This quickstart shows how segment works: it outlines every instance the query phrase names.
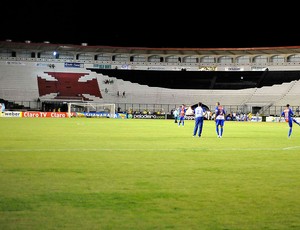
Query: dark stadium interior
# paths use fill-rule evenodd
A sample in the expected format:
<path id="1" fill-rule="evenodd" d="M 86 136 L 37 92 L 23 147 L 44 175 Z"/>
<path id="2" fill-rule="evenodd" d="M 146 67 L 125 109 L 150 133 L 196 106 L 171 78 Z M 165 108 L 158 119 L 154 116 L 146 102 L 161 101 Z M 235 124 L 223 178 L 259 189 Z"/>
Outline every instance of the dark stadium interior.
<path id="1" fill-rule="evenodd" d="M 231 89 L 244 89 L 256 87 L 270 86 L 300 79 L 300 71 L 220 71 L 188 71 L 184 70 L 178 71 L 169 71 L 165 70 L 161 71 L 153 70 L 139 70 L 117 69 L 95 69 L 91 68 L 89 70 L 111 77 L 153 87 L 160 87 L 174 89 L 222 89 L 226 90 Z"/>

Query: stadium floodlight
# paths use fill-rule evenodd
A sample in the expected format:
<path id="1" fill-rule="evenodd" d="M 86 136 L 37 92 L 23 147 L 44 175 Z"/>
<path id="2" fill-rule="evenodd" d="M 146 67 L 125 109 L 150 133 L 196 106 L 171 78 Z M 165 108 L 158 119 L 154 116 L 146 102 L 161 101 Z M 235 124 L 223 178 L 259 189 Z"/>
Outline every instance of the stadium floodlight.
<path id="1" fill-rule="evenodd" d="M 99 118 L 103 117 L 110 118 L 115 118 L 116 116 L 115 108 L 115 104 L 92 103 L 88 102 L 81 102 L 83 103 L 77 102 L 72 102 L 68 103 L 68 116 L 69 118 L 74 117 L 92 117 Z"/>

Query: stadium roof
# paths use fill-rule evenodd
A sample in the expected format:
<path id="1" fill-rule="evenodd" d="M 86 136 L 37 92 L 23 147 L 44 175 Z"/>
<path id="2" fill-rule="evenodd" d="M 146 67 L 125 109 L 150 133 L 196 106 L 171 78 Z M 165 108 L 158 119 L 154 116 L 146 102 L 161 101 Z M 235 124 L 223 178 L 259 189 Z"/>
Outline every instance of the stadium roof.
<path id="1" fill-rule="evenodd" d="M 5 41 L 0 41 L 0 49 L 21 50 L 44 51 L 70 52 L 83 53 L 112 53 L 127 54 L 129 53 L 135 55 L 141 54 L 156 55 L 184 55 L 188 56 L 197 55 L 240 55 L 287 55 L 291 54 L 300 53 L 300 46 L 265 47 L 241 48 L 158 48 L 136 47 L 128 47 L 106 46 L 90 46 L 85 43 L 80 44 L 82 45 L 66 44 L 54 44 L 49 42 L 37 43 L 33 43 L 30 41 L 21 42 Z"/>

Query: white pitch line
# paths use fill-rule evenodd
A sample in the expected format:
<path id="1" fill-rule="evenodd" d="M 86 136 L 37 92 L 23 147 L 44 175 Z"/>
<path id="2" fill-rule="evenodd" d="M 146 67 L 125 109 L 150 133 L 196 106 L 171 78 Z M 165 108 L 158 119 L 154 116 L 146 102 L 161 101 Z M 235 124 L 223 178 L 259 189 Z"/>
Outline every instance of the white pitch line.
<path id="1" fill-rule="evenodd" d="M 289 147 L 283 148 L 283 150 L 291 150 L 300 148 L 300 146 L 293 146 Z"/>

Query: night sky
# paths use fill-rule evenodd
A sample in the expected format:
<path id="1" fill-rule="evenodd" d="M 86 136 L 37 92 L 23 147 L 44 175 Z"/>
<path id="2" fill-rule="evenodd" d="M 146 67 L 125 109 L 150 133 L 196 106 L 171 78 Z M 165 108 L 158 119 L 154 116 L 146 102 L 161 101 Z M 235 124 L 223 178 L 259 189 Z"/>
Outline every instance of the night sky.
<path id="1" fill-rule="evenodd" d="M 85 43 L 89 45 L 164 48 L 241 48 L 281 46 L 300 46 L 300 35 L 296 7 L 290 4 L 287 8 L 283 5 L 262 6 L 252 1 L 250 5 L 244 3 L 240 5 L 234 3 L 221 5 L 217 2 L 207 3 L 196 2 L 192 4 L 169 2 L 141 2 L 141 4 L 115 1 L 108 2 L 84 1 L 80 2 L 70 1 L 46 1 L 32 2 L 28 1 L 19 3 L 8 0 L 1 8 L 0 23 L 0 40 L 10 40 L 20 42 L 28 40 L 32 42 L 42 42 L 46 41 L 59 44 L 78 44 Z"/>

